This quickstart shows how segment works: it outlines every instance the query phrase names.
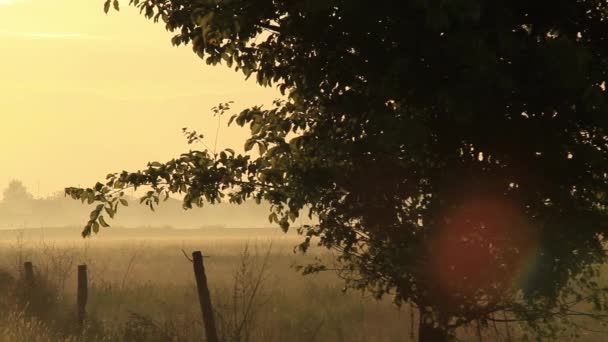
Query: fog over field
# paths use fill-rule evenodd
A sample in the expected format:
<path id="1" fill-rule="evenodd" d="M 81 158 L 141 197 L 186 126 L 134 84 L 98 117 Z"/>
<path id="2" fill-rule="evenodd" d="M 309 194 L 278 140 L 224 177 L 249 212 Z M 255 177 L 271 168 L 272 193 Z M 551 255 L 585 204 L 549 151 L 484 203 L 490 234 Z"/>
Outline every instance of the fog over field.
<path id="1" fill-rule="evenodd" d="M 267 218 L 270 212 L 268 205 L 258 205 L 253 201 L 238 205 L 223 203 L 187 210 L 183 208 L 181 200 L 170 198 L 152 211 L 147 206 L 139 204 L 139 199 L 134 195 L 129 198 L 130 205 L 121 209 L 115 220 L 111 221 L 112 226 L 119 228 L 171 228 L 188 229 L 211 228 L 251 228 L 272 227 Z M 63 192 L 58 192 L 54 195 L 42 198 L 35 198 L 20 181 L 11 181 L 3 192 L 3 198 L 0 204 L 0 229 L 35 228 L 64 227 L 76 227 L 84 225 L 93 206 L 88 205 L 64 196 Z"/>

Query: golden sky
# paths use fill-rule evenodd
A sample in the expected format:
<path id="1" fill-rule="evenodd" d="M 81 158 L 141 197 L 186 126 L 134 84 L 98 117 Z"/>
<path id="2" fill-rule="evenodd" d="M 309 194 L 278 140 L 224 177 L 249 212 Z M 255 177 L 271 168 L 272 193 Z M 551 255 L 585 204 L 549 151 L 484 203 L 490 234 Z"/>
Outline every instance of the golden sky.
<path id="1" fill-rule="evenodd" d="M 209 143 L 214 139 L 217 122 L 209 109 L 220 102 L 235 100 L 235 110 L 256 104 L 268 104 L 279 95 L 275 89 L 258 87 L 253 81 L 245 81 L 243 76 L 222 66 L 210 67 L 192 53 L 189 47 L 172 47 L 169 40 L 171 36 L 161 23 L 155 24 L 139 15 L 137 10 L 124 4 L 120 13 L 103 14 L 103 0 L 0 0 L 0 190 L 12 179 L 21 179 L 35 195 L 45 196 L 69 186 L 90 186 L 112 171 L 135 170 L 145 166 L 148 161 L 170 159 L 189 148 L 181 133 L 181 127 L 190 127 L 204 133 Z M 228 129 L 223 125 L 220 132 L 218 145 L 240 148 L 247 132 L 236 128 Z"/>

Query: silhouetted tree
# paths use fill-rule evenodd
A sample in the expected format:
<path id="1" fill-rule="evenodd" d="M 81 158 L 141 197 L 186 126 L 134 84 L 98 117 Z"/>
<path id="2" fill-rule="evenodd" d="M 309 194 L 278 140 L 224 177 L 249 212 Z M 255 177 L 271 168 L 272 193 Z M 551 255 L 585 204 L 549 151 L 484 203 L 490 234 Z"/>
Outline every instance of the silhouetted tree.
<path id="1" fill-rule="evenodd" d="M 22 182 L 18 180 L 13 180 L 3 192 L 3 199 L 0 205 L 0 222 L 9 226 L 25 226 L 30 218 L 33 208 L 35 202 L 32 194 L 28 192 L 28 191 Z"/>
<path id="2" fill-rule="evenodd" d="M 7 188 L 3 192 L 3 201 L 6 203 L 17 203 L 21 204 L 23 203 L 27 203 L 33 200 L 33 195 L 28 192 L 26 188 L 21 181 L 17 180 L 12 180 L 9 184 Z"/>
<path id="3" fill-rule="evenodd" d="M 88 189 L 67 188 L 67 195 L 98 204 L 84 230 L 85 236 L 107 224 L 102 215 L 113 216 L 122 200 L 122 188 L 148 186 L 153 188 L 141 201 L 152 207 L 169 193 L 182 192 L 186 209 L 226 197 L 236 204 L 248 199 L 269 201 L 274 207 L 269 219 L 286 230 L 304 209 L 319 219 L 319 225 L 298 228 L 305 238 L 300 248 L 305 252 L 312 240 L 337 251 L 342 273 L 350 287 L 371 290 L 375 295 L 394 294 L 397 303 L 409 302 L 420 310 L 419 340 L 444 342 L 455 328 L 475 322 L 498 321 L 494 313 L 503 312 L 505 320 L 524 321 L 545 337 L 556 332 L 541 329 L 539 323 L 561 321 L 579 313 L 572 303 L 591 302 L 596 310 L 606 313 L 605 288 L 591 280 L 606 257 L 608 166 L 608 96 L 605 89 L 608 70 L 608 6 L 605 0 L 558 1 L 484 0 L 423 1 L 259 0 L 131 0 L 146 16 L 164 22 L 168 30 L 177 32 L 172 41 L 175 45 L 191 43 L 193 50 L 210 65 L 223 64 L 256 78 L 261 86 L 276 86 L 288 96 L 270 108 L 252 107 L 232 117 L 231 121 L 252 131 L 244 149 L 259 148 L 259 157 L 226 152 L 190 151 L 166 163 L 152 162 L 145 171 L 110 174 L 105 182 Z M 304 272 L 323 271 L 324 265 L 309 265 Z M 196 132 L 187 132 L 190 142 L 199 138 Z M 221 115 L 227 109 L 224 104 L 215 110 Z"/>

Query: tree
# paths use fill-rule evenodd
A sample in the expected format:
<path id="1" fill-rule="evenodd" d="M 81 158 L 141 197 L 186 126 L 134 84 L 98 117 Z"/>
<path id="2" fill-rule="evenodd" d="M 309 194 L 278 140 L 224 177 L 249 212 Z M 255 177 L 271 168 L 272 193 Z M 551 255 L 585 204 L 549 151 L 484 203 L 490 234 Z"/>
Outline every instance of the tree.
<path id="1" fill-rule="evenodd" d="M 601 319 L 606 309 L 606 289 L 592 279 L 606 259 L 608 150 L 608 96 L 605 89 L 608 70 L 608 4 L 605 0 L 511 1 L 454 0 L 360 1 L 320 0 L 299 1 L 263 0 L 130 0 L 147 17 L 165 23 L 167 29 L 174 32 L 173 45 L 189 44 L 209 65 L 224 64 L 256 79 L 261 86 L 277 86 L 287 97 L 269 108 L 251 107 L 232 117 L 231 122 L 251 128 L 245 149 L 259 148 L 259 155 L 192 150 L 166 163 L 152 162 L 142 171 L 109 174 L 106 181 L 88 189 L 68 188 L 65 192 L 74 198 L 99 203 L 82 233 L 86 236 L 107 224 L 104 215 L 114 216 L 126 187 L 152 187 L 140 201 L 153 208 L 168 193 L 183 193 L 185 209 L 226 199 L 237 204 L 249 199 L 273 204 L 269 219 L 286 230 L 304 209 L 320 220 L 318 225 L 297 228 L 305 238 L 299 249 L 305 252 L 312 242 L 335 250 L 348 287 L 370 290 L 379 297 L 391 292 L 398 304 L 408 302 L 420 310 L 419 340 L 446 341 L 456 327 L 499 320 L 495 314 L 502 312 L 506 321 L 525 321 L 541 335 L 540 322 L 554 322 L 584 313 L 574 310 L 573 303 L 592 302 Z M 303 272 L 323 271 L 324 265 L 309 265 Z M 196 132 L 185 131 L 190 142 L 200 139 Z M 218 115 L 229 109 L 224 104 L 216 109 Z"/>
<path id="2" fill-rule="evenodd" d="M 3 195 L 3 202 L 8 203 L 23 204 L 27 204 L 33 200 L 33 196 L 28 192 L 26 188 L 20 180 L 14 180 L 9 183 L 8 187 L 4 190 Z"/>
<path id="3" fill-rule="evenodd" d="M 3 192 L 3 198 L 0 204 L 0 219 L 4 225 L 12 226 L 17 225 L 25 225 L 29 219 L 31 220 L 32 213 L 35 202 L 32 194 L 28 192 L 28 191 L 22 182 L 18 180 L 12 180 Z"/>

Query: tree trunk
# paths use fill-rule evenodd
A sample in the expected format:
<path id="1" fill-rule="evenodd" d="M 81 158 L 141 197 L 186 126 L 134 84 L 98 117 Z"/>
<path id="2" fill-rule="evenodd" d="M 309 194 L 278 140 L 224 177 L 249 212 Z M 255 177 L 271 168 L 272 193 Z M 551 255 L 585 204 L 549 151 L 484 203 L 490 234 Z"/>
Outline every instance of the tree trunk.
<path id="1" fill-rule="evenodd" d="M 421 342 L 445 342 L 449 341 L 448 337 L 449 337 L 448 331 L 440 326 L 436 325 L 428 313 L 424 313 L 421 309 L 419 318 L 418 341 Z"/>

